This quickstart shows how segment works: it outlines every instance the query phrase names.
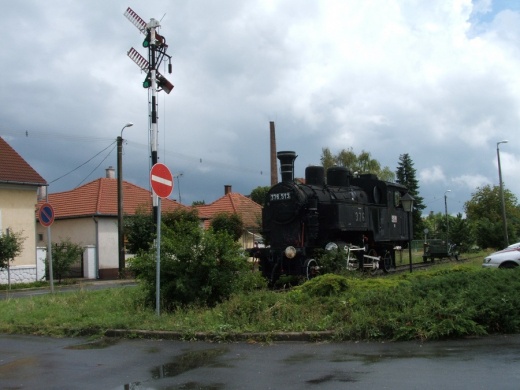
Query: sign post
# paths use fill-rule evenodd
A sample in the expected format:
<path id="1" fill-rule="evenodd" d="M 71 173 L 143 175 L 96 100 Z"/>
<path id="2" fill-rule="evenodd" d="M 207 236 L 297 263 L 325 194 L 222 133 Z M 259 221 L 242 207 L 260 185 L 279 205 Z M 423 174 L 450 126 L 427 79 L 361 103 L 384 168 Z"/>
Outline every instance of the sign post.
<path id="1" fill-rule="evenodd" d="M 53 274 L 52 257 L 51 230 L 50 227 L 54 221 L 55 214 L 52 205 L 48 203 L 43 203 L 40 207 L 38 211 L 38 218 L 42 226 L 47 227 L 47 252 L 49 264 L 49 272 L 51 292 L 54 292 Z"/>
<path id="2" fill-rule="evenodd" d="M 169 196 L 173 190 L 173 176 L 167 166 L 161 163 L 153 164 L 150 174 L 150 180 L 153 191 L 158 197 L 156 229 L 157 229 L 156 248 L 156 312 L 157 316 L 160 316 L 160 254 L 161 232 L 161 199 Z"/>

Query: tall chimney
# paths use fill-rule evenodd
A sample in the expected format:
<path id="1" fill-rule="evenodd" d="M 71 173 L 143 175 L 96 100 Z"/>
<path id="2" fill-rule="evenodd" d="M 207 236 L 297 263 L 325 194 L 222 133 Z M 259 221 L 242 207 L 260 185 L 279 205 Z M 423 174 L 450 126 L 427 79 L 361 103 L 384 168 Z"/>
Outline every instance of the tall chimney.
<path id="1" fill-rule="evenodd" d="M 280 161 L 280 167 L 282 182 L 290 182 L 294 181 L 294 162 L 297 157 L 296 153 L 293 151 L 281 151 L 277 153 L 277 156 Z"/>
<path id="2" fill-rule="evenodd" d="M 276 142 L 275 129 L 275 125 L 273 121 L 270 121 L 270 153 L 271 175 L 271 186 L 273 186 L 278 183 L 278 174 L 276 156 Z"/>
<path id="3" fill-rule="evenodd" d="M 224 190 L 225 188 L 224 194 L 226 195 L 231 193 L 232 191 L 232 186 L 230 185 L 224 185 Z"/>

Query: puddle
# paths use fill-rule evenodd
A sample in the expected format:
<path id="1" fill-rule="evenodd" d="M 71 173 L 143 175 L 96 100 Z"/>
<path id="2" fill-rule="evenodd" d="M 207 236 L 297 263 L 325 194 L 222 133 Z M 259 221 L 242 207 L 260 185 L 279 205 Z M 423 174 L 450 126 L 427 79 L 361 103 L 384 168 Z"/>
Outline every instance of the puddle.
<path id="1" fill-rule="evenodd" d="M 360 380 L 356 378 L 356 374 L 360 374 L 358 373 L 351 374 L 347 373 L 336 373 L 334 374 L 327 374 L 317 378 L 305 381 L 307 382 L 305 383 L 318 385 L 329 382 L 357 382 Z"/>
<path id="2" fill-rule="evenodd" d="M 203 367 L 227 367 L 229 366 L 219 361 L 219 357 L 228 352 L 228 348 L 216 348 L 197 351 L 190 351 L 178 356 L 171 362 L 156 367 L 151 370 L 152 377 L 151 381 L 166 378 L 177 376 L 188 371 Z M 219 383 L 209 384 L 203 384 L 196 382 L 189 382 L 172 387 L 156 387 L 148 381 L 144 382 L 135 382 L 123 385 L 120 389 L 127 390 L 150 390 L 154 389 L 169 390 L 219 390 L 224 389 L 224 384 Z"/>
<path id="3" fill-rule="evenodd" d="M 218 348 L 216 349 L 211 349 L 196 351 L 189 351 L 179 356 L 173 361 L 155 368 L 151 371 L 153 379 L 157 379 L 176 376 L 185 372 L 201 367 L 212 366 L 214 367 L 219 365 L 218 358 L 229 350 L 226 348 Z"/>
<path id="4" fill-rule="evenodd" d="M 144 383 L 139 382 L 135 382 L 130 384 L 125 384 L 125 385 L 113 390 L 221 390 L 225 389 L 225 385 L 220 383 L 210 384 L 203 384 L 196 382 L 189 382 L 181 384 L 174 386 L 164 386 L 156 387 L 148 385 Z"/>
<path id="5" fill-rule="evenodd" d="M 100 349 L 107 348 L 111 346 L 116 345 L 121 340 L 114 338 L 109 338 L 103 337 L 103 338 L 82 344 L 74 345 L 65 347 L 65 349 L 75 350 L 79 350 Z"/>
<path id="6" fill-rule="evenodd" d="M 189 382 L 178 386 L 179 387 L 171 388 L 169 389 L 173 390 L 221 390 L 225 388 L 223 384 L 215 384 L 203 385 L 199 383 L 195 382 Z"/>

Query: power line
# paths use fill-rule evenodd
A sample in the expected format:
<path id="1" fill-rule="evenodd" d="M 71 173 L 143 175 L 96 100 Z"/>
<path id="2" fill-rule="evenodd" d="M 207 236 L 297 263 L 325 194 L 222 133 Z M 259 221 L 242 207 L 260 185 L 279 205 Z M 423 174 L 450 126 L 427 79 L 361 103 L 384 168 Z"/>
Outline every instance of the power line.
<path id="1" fill-rule="evenodd" d="M 49 182 L 49 184 L 51 184 L 65 177 L 74 172 L 80 168 L 85 165 L 92 160 L 111 146 L 115 144 L 116 142 L 117 141 L 113 141 L 112 143 L 105 148 L 89 159 L 85 162 L 78 166 L 72 170 L 61 176 Z"/>
<path id="2" fill-rule="evenodd" d="M 114 146 L 105 157 L 83 180 L 78 184 L 75 188 L 79 187 L 98 167 L 105 161 L 114 150 L 116 147 L 116 145 L 114 145 Z"/>
<path id="3" fill-rule="evenodd" d="M 45 131 L 11 130 L 6 130 L 4 129 L 0 131 L 3 134 L 10 135 L 15 137 L 26 138 L 44 139 L 57 138 L 61 140 L 66 140 L 88 142 L 94 142 L 112 140 L 112 138 L 103 137 L 81 136 L 64 133 Z"/>
<path id="4" fill-rule="evenodd" d="M 257 174 L 263 175 L 271 171 L 265 167 L 258 169 L 254 169 L 243 164 L 232 164 L 209 159 L 203 156 L 199 156 L 189 155 L 178 152 L 173 152 L 164 146 L 163 151 L 164 157 L 168 156 L 168 160 L 172 161 L 172 155 L 187 161 L 196 162 L 205 166 L 209 166 L 213 168 L 218 168 L 231 170 L 244 173 Z M 73 142 L 86 142 L 113 141 L 110 145 L 94 156 L 95 157 L 116 142 L 111 138 L 102 137 L 82 136 L 45 131 L 41 131 L 35 132 L 19 130 L 1 130 L 2 134 L 9 134 L 15 137 L 24 138 L 40 138 L 44 139 L 57 138 L 61 140 L 67 140 Z M 131 146 L 149 149 L 150 146 L 137 142 L 125 140 Z M 92 160 L 90 158 L 88 161 L 66 174 L 57 178 L 49 183 L 50 184 L 64 177 L 73 172 L 87 163 Z M 147 135 L 149 139 L 150 134 Z"/>

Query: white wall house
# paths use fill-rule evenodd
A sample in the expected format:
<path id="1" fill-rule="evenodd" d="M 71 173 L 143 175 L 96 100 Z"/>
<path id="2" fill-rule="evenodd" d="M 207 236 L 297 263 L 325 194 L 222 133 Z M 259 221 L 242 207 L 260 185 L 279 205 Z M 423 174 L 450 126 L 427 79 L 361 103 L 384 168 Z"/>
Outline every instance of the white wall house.
<path id="1" fill-rule="evenodd" d="M 97 179 L 72 190 L 48 195 L 48 202 L 52 205 L 55 212 L 55 218 L 51 231 L 52 242 L 57 242 L 67 239 L 74 243 L 87 247 L 94 247 L 94 254 L 95 278 L 106 279 L 114 279 L 119 277 L 117 183 L 113 168 L 108 168 L 106 177 Z M 141 208 L 151 211 L 152 201 L 152 196 L 150 191 L 123 180 L 122 184 L 123 200 L 123 212 L 124 216 L 133 215 Z M 162 212 L 168 212 L 184 206 L 170 199 L 162 199 Z M 39 245 L 44 245 L 47 241 L 47 229 L 38 224 L 37 231 L 40 240 Z M 85 275 L 86 278 L 93 275 Z"/>

